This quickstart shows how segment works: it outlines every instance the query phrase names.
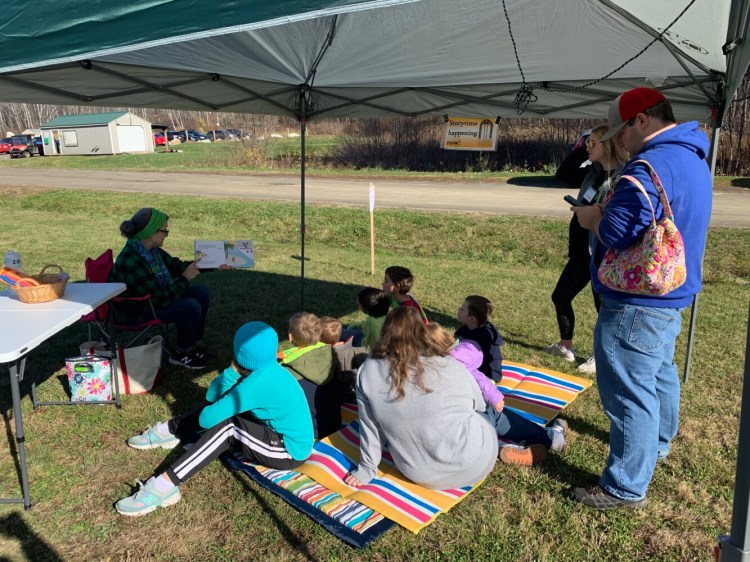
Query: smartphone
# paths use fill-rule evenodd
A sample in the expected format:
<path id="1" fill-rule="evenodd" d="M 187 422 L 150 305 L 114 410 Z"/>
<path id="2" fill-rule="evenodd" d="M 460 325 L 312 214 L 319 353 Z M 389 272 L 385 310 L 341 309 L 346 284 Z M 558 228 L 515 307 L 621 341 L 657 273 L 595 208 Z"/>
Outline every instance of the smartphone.
<path id="1" fill-rule="evenodd" d="M 570 195 L 564 195 L 564 200 L 572 206 L 579 207 L 585 206 L 585 205 L 574 197 Z"/>

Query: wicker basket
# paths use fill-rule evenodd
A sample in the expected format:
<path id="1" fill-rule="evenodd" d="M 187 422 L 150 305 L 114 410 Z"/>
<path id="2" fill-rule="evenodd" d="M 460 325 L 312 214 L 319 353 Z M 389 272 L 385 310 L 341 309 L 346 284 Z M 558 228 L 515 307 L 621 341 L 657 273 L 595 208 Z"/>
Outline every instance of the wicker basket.
<path id="1" fill-rule="evenodd" d="M 61 275 L 63 272 L 59 266 L 50 264 L 45 266 L 38 275 L 31 276 L 40 284 L 36 286 L 22 287 L 12 286 L 21 302 L 32 304 L 52 301 L 63 296 L 68 280 L 67 275 Z M 47 268 L 56 268 L 60 271 L 57 273 L 47 273 Z"/>

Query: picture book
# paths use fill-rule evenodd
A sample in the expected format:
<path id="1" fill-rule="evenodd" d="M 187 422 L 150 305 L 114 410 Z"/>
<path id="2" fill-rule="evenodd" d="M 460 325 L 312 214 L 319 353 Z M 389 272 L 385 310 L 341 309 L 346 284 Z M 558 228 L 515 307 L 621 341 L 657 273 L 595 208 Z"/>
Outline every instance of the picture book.
<path id="1" fill-rule="evenodd" d="M 199 269 L 213 269 L 226 265 L 237 268 L 251 268 L 255 266 L 254 249 L 253 240 L 247 240 L 227 241 L 217 240 L 197 240 L 194 242 L 195 258 L 199 260 L 198 265 Z"/>

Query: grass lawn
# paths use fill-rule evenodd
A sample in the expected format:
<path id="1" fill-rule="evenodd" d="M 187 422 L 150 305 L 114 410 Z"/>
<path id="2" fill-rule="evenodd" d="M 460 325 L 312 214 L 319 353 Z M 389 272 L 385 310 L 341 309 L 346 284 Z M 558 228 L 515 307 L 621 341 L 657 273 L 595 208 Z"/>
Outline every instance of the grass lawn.
<path id="1" fill-rule="evenodd" d="M 750 278 L 750 230 L 712 229 L 709 234 L 691 377 L 683 389 L 681 428 L 669 458 L 658 466 L 645 510 L 609 513 L 591 512 L 569 500 L 570 486 L 595 484 L 606 457 L 608 426 L 594 385 L 563 412 L 573 431 L 569 450 L 537 470 L 500 465 L 471 496 L 416 536 L 396 527 L 364 551 L 354 551 L 273 495 L 216 462 L 184 484 L 181 503 L 139 519 L 117 516 L 112 503 L 130 493 L 135 478 L 145 479 L 180 451 L 134 451 L 124 441 L 154 422 L 187 411 L 199 404 L 211 379 L 230 361 L 230 341 L 238 325 L 255 318 L 269 322 L 283 337 L 288 317 L 299 309 L 298 205 L 197 198 L 65 191 L 5 190 L 0 198 L 0 248 L 19 250 L 26 272 L 37 272 L 46 262 L 61 265 L 74 280 L 83 278 L 83 259 L 122 245 L 117 226 L 142 205 L 158 206 L 172 216 L 165 249 L 178 256 L 190 256 L 193 238 L 254 238 L 257 264 L 255 270 L 206 273 L 197 280 L 211 288 L 213 299 L 206 342 L 221 355 L 205 372 L 186 372 L 166 363 L 164 382 L 150 395 L 124 397 L 122 410 L 109 406 L 45 407 L 33 412 L 28 394 L 32 376 L 39 382 L 40 400 L 64 399 L 63 362 L 88 337 L 84 325 L 73 325 L 35 350 L 29 358 L 22 392 L 33 509 L 0 506 L 0 560 L 376 560 L 470 561 L 479 560 L 709 560 L 717 537 L 730 527 Z M 540 351 L 558 337 L 550 294 L 565 261 L 567 226 L 566 220 L 379 210 L 375 218 L 378 240 L 375 277 L 370 275 L 367 210 L 309 206 L 307 214 L 306 310 L 347 320 L 355 319 L 354 297 L 361 285 L 379 285 L 386 265 L 410 266 L 416 277 L 414 292 L 432 319 L 454 328 L 456 311 L 466 294 L 479 293 L 491 298 L 497 307 L 493 319 L 505 337 L 504 355 L 509 359 L 571 373 L 574 366 Z M 19 495 L 17 469 L 8 444 L 14 428 L 7 374 L 0 374 L 0 392 L 6 437 L 0 441 L 0 497 Z M 576 341 L 581 361 L 591 353 L 595 312 L 586 290 L 575 302 L 578 316 Z M 688 314 L 676 353 L 679 369 L 683 369 Z M 30 159 L 12 165 L 60 160 Z"/>

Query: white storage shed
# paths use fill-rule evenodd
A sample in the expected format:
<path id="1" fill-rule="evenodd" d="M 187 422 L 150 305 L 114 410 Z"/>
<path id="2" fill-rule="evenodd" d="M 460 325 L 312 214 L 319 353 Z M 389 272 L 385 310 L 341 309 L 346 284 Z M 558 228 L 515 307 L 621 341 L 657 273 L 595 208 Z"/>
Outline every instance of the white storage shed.
<path id="1" fill-rule="evenodd" d="M 128 111 L 60 116 L 40 126 L 43 132 L 48 131 L 54 139 L 57 151 L 60 155 L 75 155 L 141 153 L 154 151 L 154 142 L 150 122 Z"/>

